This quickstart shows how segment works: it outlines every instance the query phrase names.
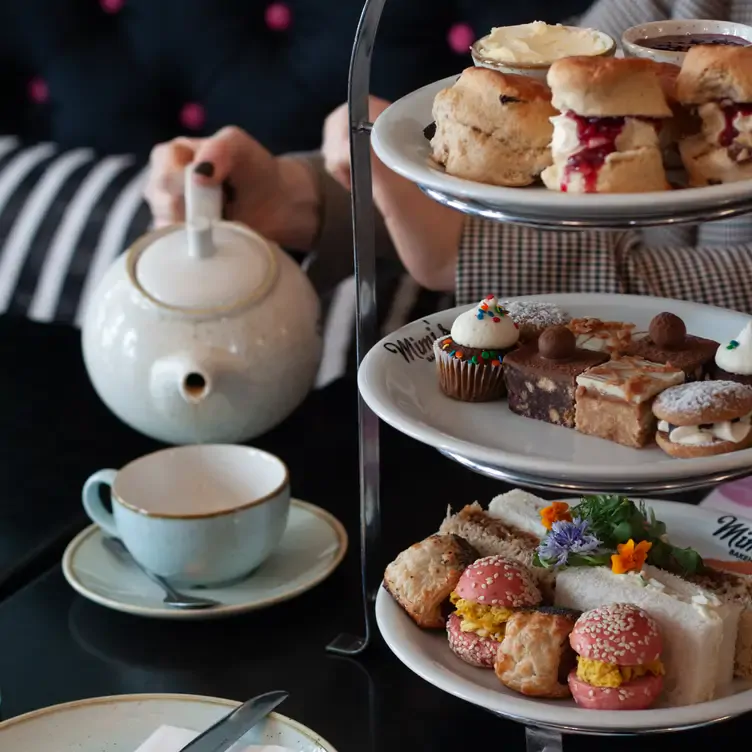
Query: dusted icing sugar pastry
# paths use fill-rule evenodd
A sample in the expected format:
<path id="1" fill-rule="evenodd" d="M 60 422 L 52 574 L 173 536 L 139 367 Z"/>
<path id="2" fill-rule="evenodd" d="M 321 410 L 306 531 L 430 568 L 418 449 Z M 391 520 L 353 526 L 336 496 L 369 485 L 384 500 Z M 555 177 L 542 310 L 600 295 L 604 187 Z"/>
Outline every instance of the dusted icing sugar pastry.
<path id="1" fill-rule="evenodd" d="M 729 381 L 704 381 L 690 383 L 669 388 L 658 396 L 653 405 L 653 411 L 658 421 L 656 440 L 660 447 L 670 455 L 681 458 L 689 458 L 721 454 L 752 447 L 752 386 Z"/>
<path id="2" fill-rule="evenodd" d="M 504 370 L 511 411 L 524 416 L 572 428 L 575 423 L 575 399 L 576 377 L 589 368 L 609 360 L 608 354 L 577 348 L 575 337 L 571 330 L 565 326 L 555 326 L 544 331 L 536 345 L 527 345 L 508 355 L 504 362 Z"/>
<path id="3" fill-rule="evenodd" d="M 716 351 L 714 366 L 711 366 L 711 378 L 721 380 L 727 380 L 749 385 L 752 385 L 752 322 L 749 322 L 736 338 L 720 345 Z"/>
<path id="4" fill-rule="evenodd" d="M 684 371 L 687 381 L 701 380 L 705 377 L 719 344 L 712 340 L 687 334 L 685 324 L 681 318 L 670 312 L 664 312 L 657 315 L 651 320 L 648 335 L 640 339 L 633 337 L 631 343 L 624 349 L 624 354 L 638 356 L 655 363 L 669 364 Z"/>
<path id="5" fill-rule="evenodd" d="M 519 339 L 519 330 L 507 313 L 499 304 L 495 296 L 489 295 L 474 308 L 459 315 L 452 326 L 450 335 L 436 340 L 434 346 L 440 387 L 447 396 L 463 401 L 474 402 L 492 401 L 506 396 L 501 362 L 505 355 L 516 346 Z"/>
<path id="6" fill-rule="evenodd" d="M 543 331 L 549 327 L 559 325 L 565 325 L 571 320 L 571 316 L 555 304 L 539 301 L 512 300 L 501 302 L 502 306 L 519 328 L 520 342 L 524 344 L 536 342 Z"/>
<path id="7" fill-rule="evenodd" d="M 641 448 L 652 442 L 656 431 L 656 419 L 651 409 L 653 399 L 663 390 L 683 382 L 685 377 L 683 371 L 674 367 L 650 362 L 640 358 L 628 356 L 617 356 L 608 362 L 586 370 L 577 377 L 575 427 L 580 432 L 617 442 L 626 446 Z"/>

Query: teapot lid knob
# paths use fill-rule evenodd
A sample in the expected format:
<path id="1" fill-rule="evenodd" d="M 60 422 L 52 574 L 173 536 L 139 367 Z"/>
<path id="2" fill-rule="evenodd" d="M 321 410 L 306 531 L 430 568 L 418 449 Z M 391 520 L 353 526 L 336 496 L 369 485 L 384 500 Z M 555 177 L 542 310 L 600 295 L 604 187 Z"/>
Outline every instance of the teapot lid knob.
<path id="1" fill-rule="evenodd" d="M 195 164 L 186 165 L 184 176 L 185 194 L 186 225 L 191 226 L 201 218 L 210 222 L 222 220 L 222 191 L 221 186 L 215 186 L 200 184 L 196 181 Z"/>

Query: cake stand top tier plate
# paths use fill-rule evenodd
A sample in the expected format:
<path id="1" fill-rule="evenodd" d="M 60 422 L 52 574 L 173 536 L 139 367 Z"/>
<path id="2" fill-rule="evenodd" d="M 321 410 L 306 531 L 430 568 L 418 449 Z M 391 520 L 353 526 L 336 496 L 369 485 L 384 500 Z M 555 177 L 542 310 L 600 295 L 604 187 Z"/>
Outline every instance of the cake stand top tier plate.
<path id="1" fill-rule="evenodd" d="M 385 110 L 375 121 L 370 139 L 376 154 L 389 168 L 423 188 L 432 198 L 462 211 L 492 219 L 513 221 L 544 227 L 591 227 L 610 228 L 675 224 L 725 218 L 752 211 L 752 180 L 707 187 L 632 194 L 574 194 L 551 191 L 541 186 L 521 188 L 499 187 L 449 176 L 430 157 L 430 146 L 422 131 L 433 121 L 432 106 L 435 95 L 442 89 L 452 85 L 457 77 L 453 76 L 426 86 L 400 99 Z"/>
<path id="2" fill-rule="evenodd" d="M 363 399 L 381 419 L 404 433 L 439 450 L 477 464 L 494 466 L 529 476 L 547 479 L 552 484 L 569 481 L 605 487 L 638 488 L 640 483 L 683 480 L 725 473 L 745 474 L 745 469 L 752 469 L 752 449 L 689 460 L 673 459 L 656 447 L 634 449 L 512 413 L 505 402 L 466 403 L 447 398 L 439 389 L 432 349 L 433 340 L 448 333 L 456 317 L 470 306 L 443 311 L 406 325 L 378 342 L 365 356 L 357 378 Z M 734 338 L 751 319 L 746 314 L 694 303 L 650 297 L 601 294 L 557 294 L 518 298 L 555 303 L 575 318 L 588 317 L 635 323 L 637 331 L 646 331 L 653 315 L 669 310 L 684 319 L 688 333 L 724 342 Z"/>

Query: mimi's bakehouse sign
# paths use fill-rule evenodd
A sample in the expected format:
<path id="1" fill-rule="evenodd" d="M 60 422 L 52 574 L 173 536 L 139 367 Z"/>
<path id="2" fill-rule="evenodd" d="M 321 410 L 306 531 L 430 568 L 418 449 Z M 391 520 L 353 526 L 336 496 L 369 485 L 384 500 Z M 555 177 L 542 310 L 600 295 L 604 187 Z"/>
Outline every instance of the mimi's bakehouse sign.
<path id="1" fill-rule="evenodd" d="M 410 328 L 410 332 L 414 331 L 415 335 L 409 334 L 405 337 L 397 340 L 384 342 L 383 347 L 390 353 L 401 356 L 408 364 L 417 360 L 434 361 L 435 357 L 433 353 L 433 342 L 437 339 L 450 334 L 450 330 L 440 323 L 432 324 L 424 319 L 420 322 L 416 322 L 415 326 Z"/>
<path id="2" fill-rule="evenodd" d="M 744 521 L 733 515 L 725 515 L 718 518 L 717 522 L 719 526 L 713 533 L 714 537 L 725 542 L 729 550 L 729 554 L 735 558 L 746 561 L 752 561 L 752 527 Z"/>

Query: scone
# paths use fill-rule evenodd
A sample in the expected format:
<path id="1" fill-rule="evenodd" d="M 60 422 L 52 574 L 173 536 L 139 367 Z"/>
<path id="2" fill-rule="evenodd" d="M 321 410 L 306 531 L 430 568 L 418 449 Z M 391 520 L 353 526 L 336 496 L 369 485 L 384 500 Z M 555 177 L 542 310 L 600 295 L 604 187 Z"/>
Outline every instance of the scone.
<path id="1" fill-rule="evenodd" d="M 433 159 L 445 168 L 448 174 L 469 180 L 503 186 L 529 186 L 551 162 L 550 145 L 552 132 L 551 117 L 557 113 L 552 106 L 550 91 L 543 83 L 527 77 L 505 74 L 485 68 L 473 67 L 465 70 L 454 85 L 437 93 L 433 107 L 435 132 L 431 142 Z"/>
<path id="2" fill-rule="evenodd" d="M 669 455 L 683 459 L 717 455 L 752 447 L 752 387 L 729 381 L 701 381 L 672 387 L 658 395 L 653 405 L 653 411 L 658 421 L 656 440 L 659 446 Z"/>
<path id="3" fill-rule="evenodd" d="M 659 135 L 662 125 L 672 114 L 653 63 L 649 60 L 572 57 L 556 61 L 548 71 L 548 81 L 553 93 L 552 104 L 562 112 L 553 118 L 552 165 L 542 173 L 543 182 L 551 190 L 578 193 L 621 193 L 661 191 L 669 188 L 663 164 Z"/>
<path id="4" fill-rule="evenodd" d="M 686 106 L 696 108 L 702 123 L 701 132 L 680 142 L 680 152 L 692 186 L 701 186 L 752 179 L 752 88 L 752 47 L 720 46 L 695 46 L 687 52 L 677 83 L 677 97 Z"/>
<path id="5" fill-rule="evenodd" d="M 466 568 L 480 557 L 478 553 L 467 541 L 457 535 L 433 535 L 403 551 L 386 569 L 384 576 L 384 587 L 420 628 L 439 629 L 445 626 L 444 606 Z"/>
<path id="6" fill-rule="evenodd" d="M 550 607 L 539 607 L 521 611 L 511 616 L 507 623 L 504 638 L 497 653 L 494 670 L 502 684 L 524 695 L 535 697 L 562 698 L 571 696 L 566 677 L 576 664 L 576 656 L 570 645 L 569 637 L 580 613 L 569 609 Z"/>

